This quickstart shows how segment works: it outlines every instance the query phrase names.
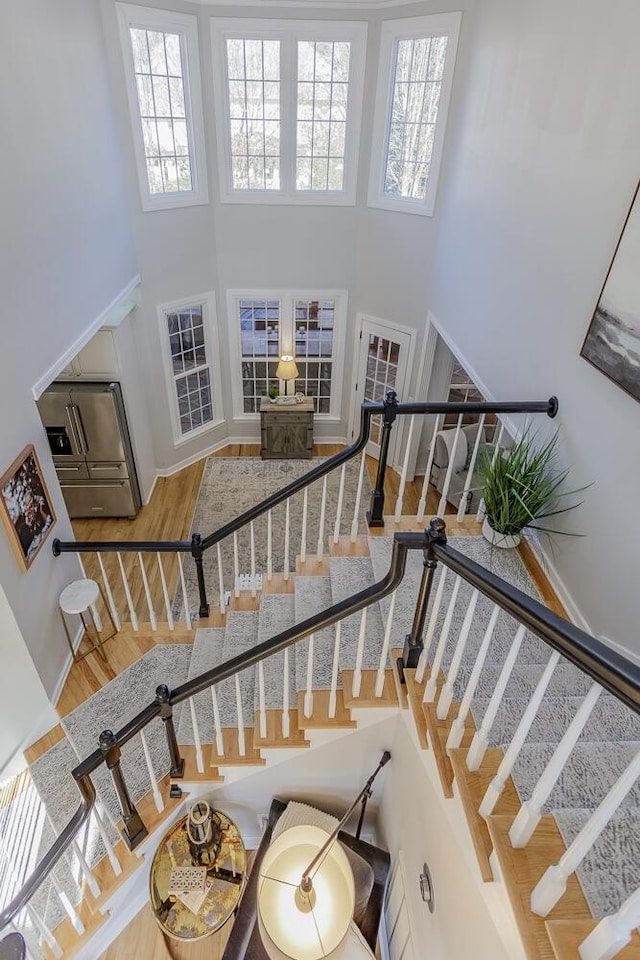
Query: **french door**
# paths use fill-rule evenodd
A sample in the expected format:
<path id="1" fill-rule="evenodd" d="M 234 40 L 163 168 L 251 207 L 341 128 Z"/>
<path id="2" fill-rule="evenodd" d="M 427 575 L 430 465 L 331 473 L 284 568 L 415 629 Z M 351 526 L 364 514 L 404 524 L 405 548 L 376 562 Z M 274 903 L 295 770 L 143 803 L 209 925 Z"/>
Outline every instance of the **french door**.
<path id="1" fill-rule="evenodd" d="M 395 390 L 400 401 L 406 400 L 413 350 L 414 335 L 411 330 L 367 317 L 362 317 L 358 344 L 354 398 L 351 428 L 351 438 L 358 435 L 360 419 L 360 404 L 364 401 L 382 402 L 388 390 Z M 372 419 L 370 438 L 366 453 L 379 458 L 382 433 L 382 415 L 375 415 Z M 391 464 L 395 463 L 395 448 L 398 444 L 392 442 L 389 460 Z M 400 431 L 396 428 L 392 435 L 398 435 Z"/>

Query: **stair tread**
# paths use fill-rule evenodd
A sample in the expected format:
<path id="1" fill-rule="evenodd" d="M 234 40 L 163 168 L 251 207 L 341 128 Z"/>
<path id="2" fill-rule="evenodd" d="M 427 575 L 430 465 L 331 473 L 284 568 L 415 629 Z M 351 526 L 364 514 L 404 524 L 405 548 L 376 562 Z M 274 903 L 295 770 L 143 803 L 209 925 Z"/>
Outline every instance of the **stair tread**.
<path id="1" fill-rule="evenodd" d="M 296 623 L 293 594 L 266 594 L 261 597 L 258 619 L 257 643 L 261 643 L 276 636 Z M 262 661 L 262 670 L 264 678 L 265 704 L 267 709 L 281 709 L 283 705 L 285 652 L 281 652 Z M 290 697 L 292 702 L 295 698 L 295 652 L 290 648 L 287 652 Z M 259 685 L 256 681 L 254 696 L 254 710 L 260 709 Z"/>
<path id="2" fill-rule="evenodd" d="M 297 576 L 295 583 L 295 618 L 298 623 L 327 609 L 332 604 L 331 577 Z M 332 670 L 335 642 L 335 633 L 336 627 L 332 626 L 319 631 L 314 636 L 314 649 L 313 666 L 314 690 L 329 689 L 331 685 Z M 295 649 L 295 665 L 296 687 L 297 692 L 306 689 L 309 638 L 296 644 Z M 342 686 L 339 678 L 338 686 Z"/>
<path id="3" fill-rule="evenodd" d="M 243 611 L 231 610 L 227 614 L 222 655 L 222 662 L 249 651 L 256 645 L 259 615 L 257 611 Z M 221 723 L 223 727 L 238 727 L 238 720 L 235 678 L 229 678 L 216 685 Z M 254 698 L 256 667 L 251 665 L 238 673 L 244 727 L 254 727 Z"/>
<path id="4" fill-rule="evenodd" d="M 342 556 L 330 558 L 332 602 L 337 603 L 375 583 L 372 563 L 369 557 L 347 557 Z M 384 639 L 384 625 L 379 604 L 375 603 L 367 607 L 366 640 L 363 652 L 362 669 L 376 669 L 379 665 Z M 340 669 L 353 669 L 356 659 L 362 612 L 343 618 L 341 630 Z"/>
<path id="5" fill-rule="evenodd" d="M 225 631 L 223 628 L 199 628 L 195 635 L 187 679 L 191 679 L 217 666 L 222 662 Z M 199 734 L 201 743 L 212 743 L 214 736 L 214 719 L 211 692 L 207 690 L 195 695 L 193 699 L 195 705 Z M 191 711 L 188 706 L 182 712 L 177 730 L 178 742 L 187 745 L 195 745 Z"/>

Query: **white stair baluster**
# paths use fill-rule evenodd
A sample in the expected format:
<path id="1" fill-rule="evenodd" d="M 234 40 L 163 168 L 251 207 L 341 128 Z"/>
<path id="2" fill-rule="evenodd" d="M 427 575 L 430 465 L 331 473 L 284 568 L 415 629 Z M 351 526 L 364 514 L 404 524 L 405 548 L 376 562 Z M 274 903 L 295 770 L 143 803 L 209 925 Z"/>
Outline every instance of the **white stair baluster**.
<path id="1" fill-rule="evenodd" d="M 267 735 L 266 693 L 265 689 L 264 668 L 264 660 L 258 661 L 258 681 L 259 703 L 259 730 L 261 739 L 266 739 Z"/>
<path id="2" fill-rule="evenodd" d="M 419 658 L 416 670 L 416 679 L 418 683 L 422 682 L 428 663 L 428 658 L 442 601 L 447 574 L 447 567 L 441 563 L 440 573 L 429 621 L 423 643 L 423 649 Z"/>
<path id="3" fill-rule="evenodd" d="M 437 515 L 440 517 L 444 517 L 446 511 L 447 497 L 451 480 L 457 447 L 461 433 L 463 414 L 460 413 L 457 421 L 456 430 L 447 468 Z"/>
<path id="4" fill-rule="evenodd" d="M 549 867 L 532 892 L 531 897 L 531 910 L 538 915 L 545 918 L 565 893 L 569 876 L 576 870 L 617 810 L 640 775 L 640 750 L 596 809 L 562 856 L 557 864 Z"/>
<path id="5" fill-rule="evenodd" d="M 431 670 L 430 676 L 425 687 L 423 698 L 423 702 L 427 703 L 435 700 L 438 678 L 452 623 L 457 598 L 461 583 L 461 577 L 456 575 L 450 599 Z"/>
<path id="6" fill-rule="evenodd" d="M 196 761 L 196 766 L 199 773 L 205 773 L 205 768 L 202 747 L 194 699 L 194 697 L 190 697 L 189 702 L 194 738 Z"/>
<path id="7" fill-rule="evenodd" d="M 149 749 L 144 730 L 140 730 L 140 737 L 144 755 L 154 800 L 158 812 L 164 811 L 164 803 L 160 792 L 158 786 Z"/>
<path id="8" fill-rule="evenodd" d="M 314 664 L 314 644 L 315 634 L 311 634 L 309 638 L 307 662 L 306 687 L 304 702 L 304 716 L 308 718 L 312 716 L 313 710 L 313 686 Z"/>
<path id="9" fill-rule="evenodd" d="M 367 626 L 367 607 L 362 609 L 360 625 L 355 666 L 352 679 L 352 695 L 355 699 L 360 695 L 362 672 L 362 664 Z"/>
<path id="10" fill-rule="evenodd" d="M 237 532 L 234 532 L 233 537 L 233 546 L 234 568 L 234 595 L 237 599 L 240 595 L 239 580 L 239 563 L 238 540 Z"/>
<path id="11" fill-rule="evenodd" d="M 79 863 L 81 871 L 93 896 L 97 898 L 101 893 L 101 889 L 91 870 L 81 849 L 75 838 L 70 845 Z"/>
<path id="12" fill-rule="evenodd" d="M 151 627 L 152 631 L 157 631 L 158 628 L 156 615 L 151 596 L 146 570 L 141 552 L 138 552 L 138 557 L 141 573 L 146 602 L 148 610 Z"/>
<path id="13" fill-rule="evenodd" d="M 81 936 L 85 931 L 85 927 L 75 908 L 62 888 L 53 871 L 48 875 L 53 889 L 55 891 L 62 906 L 76 932 Z"/>
<path id="14" fill-rule="evenodd" d="M 183 601 L 185 622 L 188 630 L 191 630 L 192 626 L 192 622 L 189 608 L 189 604 L 182 559 L 182 555 L 179 553 L 177 554 L 179 569 L 179 574 Z"/>
<path id="15" fill-rule="evenodd" d="M 363 486 L 365 465 L 365 460 L 366 456 L 365 451 L 363 451 L 361 460 L 358 483 L 354 508 L 354 513 L 351 528 L 351 534 L 350 536 L 352 544 L 356 540 L 358 533 L 360 506 Z"/>
<path id="16" fill-rule="evenodd" d="M 290 734 L 289 698 L 289 648 L 285 648 L 284 652 L 283 675 L 283 699 L 282 722 L 282 735 L 284 739 L 288 739 Z"/>
<path id="17" fill-rule="evenodd" d="M 272 544 L 272 510 L 270 509 L 267 515 L 267 577 L 268 581 L 272 581 L 273 567 Z"/>
<path id="18" fill-rule="evenodd" d="M 117 631 L 121 631 L 121 622 L 117 608 L 115 604 L 111 587 L 104 565 L 101 554 L 98 551 L 97 556 L 103 582 L 113 621 L 116 627 Z"/>
<path id="19" fill-rule="evenodd" d="M 212 704 L 214 719 L 216 750 L 218 757 L 224 757 L 224 743 L 223 732 L 220 717 L 219 707 L 215 685 L 211 685 Z"/>
<path id="20" fill-rule="evenodd" d="M 500 446 L 504 431 L 504 424 L 500 422 L 500 427 L 498 433 L 494 452 L 491 461 L 492 465 L 496 463 L 497 458 L 500 454 Z M 485 507 L 484 498 L 481 498 L 479 504 L 476 519 L 478 522 L 482 521 L 485 515 Z"/>
<path id="21" fill-rule="evenodd" d="M 462 522 L 465 516 L 468 497 L 470 491 L 478 454 L 480 443 L 483 436 L 485 419 L 485 414 L 482 414 L 478 424 L 478 429 L 465 480 L 463 491 L 458 509 L 457 518 L 458 523 Z"/>
<path id="22" fill-rule="evenodd" d="M 102 632 L 102 620 L 96 604 L 91 604 L 90 607 L 93 621 L 98 632 Z M 80 554 L 76 554 L 82 577 L 86 579 L 87 577 L 86 571 Z"/>
<path id="23" fill-rule="evenodd" d="M 290 499 L 287 499 L 285 513 L 285 532 L 283 570 L 283 577 L 285 581 L 289 581 L 289 555 L 290 533 Z"/>
<path id="24" fill-rule="evenodd" d="M 388 654 L 394 615 L 397 590 L 391 594 L 385 629 L 383 643 L 374 692 L 376 698 L 381 697 L 383 693 Z"/>
<path id="25" fill-rule="evenodd" d="M 339 669 L 340 646 L 341 640 L 341 621 L 337 621 L 335 629 L 335 636 L 334 651 L 332 667 L 332 675 L 329 702 L 328 715 L 330 719 L 335 718 L 337 705 L 337 689 Z"/>
<path id="26" fill-rule="evenodd" d="M 252 598 L 255 598 L 257 593 L 256 586 L 256 564 L 255 541 L 254 521 L 250 522 L 250 564 L 251 586 L 251 594 Z"/>
<path id="27" fill-rule="evenodd" d="M 321 562 L 324 552 L 324 533 L 326 509 L 327 491 L 327 475 L 325 474 L 323 481 L 321 501 L 320 512 L 317 547 L 317 560 Z"/>
<path id="28" fill-rule="evenodd" d="M 245 756 L 246 752 L 245 733 L 243 715 L 243 711 L 239 673 L 235 673 L 235 683 L 236 703 L 238 727 L 238 750 L 240 756 Z"/>
<path id="29" fill-rule="evenodd" d="M 508 683 L 526 631 L 524 626 L 520 624 L 513 640 L 490 700 L 480 728 L 475 734 L 466 757 L 466 764 L 469 771 L 477 771 L 483 759 L 489 744 L 489 737 L 498 710 Z"/>
<path id="30" fill-rule="evenodd" d="M 122 872 L 122 867 L 117 857 L 101 816 L 98 811 L 96 806 L 94 806 L 92 812 L 95 819 L 96 825 L 101 838 L 107 852 L 108 857 L 115 876 L 120 876 Z"/>
<path id="31" fill-rule="evenodd" d="M 473 590 L 460 632 L 452 660 L 447 675 L 446 680 L 441 690 L 436 711 L 437 718 L 442 720 L 447 718 L 453 698 L 455 681 L 456 681 L 472 624 L 479 595 L 478 590 Z"/>
<path id="32" fill-rule="evenodd" d="M 537 783 L 529 800 L 523 803 L 509 831 L 510 840 L 513 847 L 520 848 L 527 845 L 541 818 L 543 806 L 551 793 L 602 691 L 602 687 L 595 682 L 585 697 Z"/>
<path id="33" fill-rule="evenodd" d="M 395 508 L 395 523 L 399 523 L 402 515 L 403 502 L 408 470 L 408 466 L 411 449 L 412 438 L 415 424 L 416 416 L 412 415 L 410 421 L 405 453 L 400 480 L 398 495 Z"/>
<path id="34" fill-rule="evenodd" d="M 139 628 L 139 624 L 137 614 L 134 606 L 129 584 L 124 567 L 120 552 L 117 552 L 117 557 L 126 598 L 131 622 L 133 629 L 137 631 Z"/>
<path id="35" fill-rule="evenodd" d="M 495 775 L 488 787 L 479 809 L 480 814 L 485 818 L 491 814 L 502 793 L 520 752 L 525 742 L 547 689 L 553 673 L 560 659 L 560 654 L 554 650 L 531 698 Z"/>
<path id="36" fill-rule="evenodd" d="M 302 521 L 300 555 L 301 562 L 304 563 L 306 559 L 307 522 L 308 506 L 308 488 L 305 486 L 303 494 Z"/>
<path id="37" fill-rule="evenodd" d="M 603 918 L 578 948 L 581 960 L 612 960 L 630 941 L 634 930 L 640 926 L 640 888 L 626 899 L 619 909 L 617 913 Z"/>
<path id="38" fill-rule="evenodd" d="M 164 568 L 160 552 L 157 552 L 157 562 L 159 571 L 165 608 L 167 623 L 169 630 L 174 630 L 174 623 L 172 610 L 168 592 Z"/>
<path id="39" fill-rule="evenodd" d="M 339 539 L 344 496 L 344 492 L 346 471 L 346 463 L 343 463 L 341 469 L 338 497 L 335 522 L 333 536 L 333 543 L 336 544 Z"/>
<path id="40" fill-rule="evenodd" d="M 459 747 L 464 735 L 465 724 L 481 674 L 492 638 L 500 611 L 499 607 L 495 603 L 488 624 L 462 699 L 457 717 L 453 721 L 446 744 L 447 750 Z"/>
<path id="41" fill-rule="evenodd" d="M 25 909 L 33 925 L 56 958 L 60 958 L 64 955 L 62 949 L 52 933 L 30 903 L 26 903 Z"/>
<path id="42" fill-rule="evenodd" d="M 439 431 L 442 417 L 438 414 L 435 421 L 433 432 L 430 444 L 429 454 L 417 512 L 417 518 L 420 523 L 423 521 L 425 515 L 430 475 L 433 463 L 436 443 L 436 435 Z"/>
<path id="43" fill-rule="evenodd" d="M 224 582 L 224 575 L 220 543 L 218 542 L 216 545 L 218 571 L 219 591 L 219 605 L 221 614 L 226 614 L 226 604 Z"/>

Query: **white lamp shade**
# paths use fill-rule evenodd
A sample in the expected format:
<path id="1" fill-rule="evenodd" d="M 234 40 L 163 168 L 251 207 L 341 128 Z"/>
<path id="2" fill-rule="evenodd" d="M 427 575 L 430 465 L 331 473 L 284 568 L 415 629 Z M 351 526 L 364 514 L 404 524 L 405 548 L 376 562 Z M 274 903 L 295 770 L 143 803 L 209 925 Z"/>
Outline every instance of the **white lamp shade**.
<path id="1" fill-rule="evenodd" d="M 304 872 L 330 835 L 316 826 L 302 825 L 284 831 L 270 846 L 264 855 L 260 869 L 258 892 L 258 916 L 264 947 L 274 960 L 282 960 L 283 956 L 295 960 L 320 960 L 335 951 L 346 935 L 354 911 L 355 893 L 353 876 L 347 857 L 337 841 L 333 843 L 312 876 L 314 904 L 310 910 L 301 909 L 296 895 Z"/>
<path id="2" fill-rule="evenodd" d="M 276 379 L 287 381 L 298 378 L 299 371 L 294 359 L 292 356 L 285 355 L 280 358 L 276 371 Z"/>

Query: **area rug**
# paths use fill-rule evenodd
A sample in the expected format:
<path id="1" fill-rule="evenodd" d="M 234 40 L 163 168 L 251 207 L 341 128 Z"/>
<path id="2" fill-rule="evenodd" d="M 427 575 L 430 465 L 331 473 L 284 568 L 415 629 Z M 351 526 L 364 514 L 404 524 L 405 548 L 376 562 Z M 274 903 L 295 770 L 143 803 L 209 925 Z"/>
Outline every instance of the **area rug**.
<path id="1" fill-rule="evenodd" d="M 325 459 L 263 461 L 257 458 L 228 458 L 210 457 L 206 462 L 191 529 L 205 537 L 226 524 L 294 480 L 302 476 Z M 308 488 L 306 541 L 308 554 L 316 551 L 318 544 L 323 480 L 319 479 Z M 357 457 L 346 464 L 341 533 L 349 533 L 354 515 L 361 458 Z M 282 503 L 272 510 L 272 570 L 281 573 L 284 566 L 286 505 Z M 300 492 L 290 500 L 289 568 L 293 569 L 301 545 L 304 493 Z M 327 476 L 327 493 L 324 532 L 324 547 L 326 552 L 333 531 L 337 509 L 341 469 L 336 469 Z M 219 601 L 220 589 L 217 553 L 215 546 L 205 553 L 204 570 L 209 602 L 212 606 Z M 267 515 L 254 521 L 253 528 L 256 572 L 264 574 L 267 569 Z M 234 585 L 234 558 L 233 537 L 229 537 L 220 544 L 225 590 L 231 590 Z M 247 526 L 238 533 L 239 573 L 249 575 L 251 567 L 251 531 Z M 187 559 L 184 567 L 189 608 L 194 616 L 200 604 L 194 563 Z M 359 532 L 366 533 L 366 512 L 369 507 L 371 485 L 365 472 L 359 515 Z M 183 602 L 180 587 L 174 599 L 174 614 L 178 620 L 182 618 Z"/>

